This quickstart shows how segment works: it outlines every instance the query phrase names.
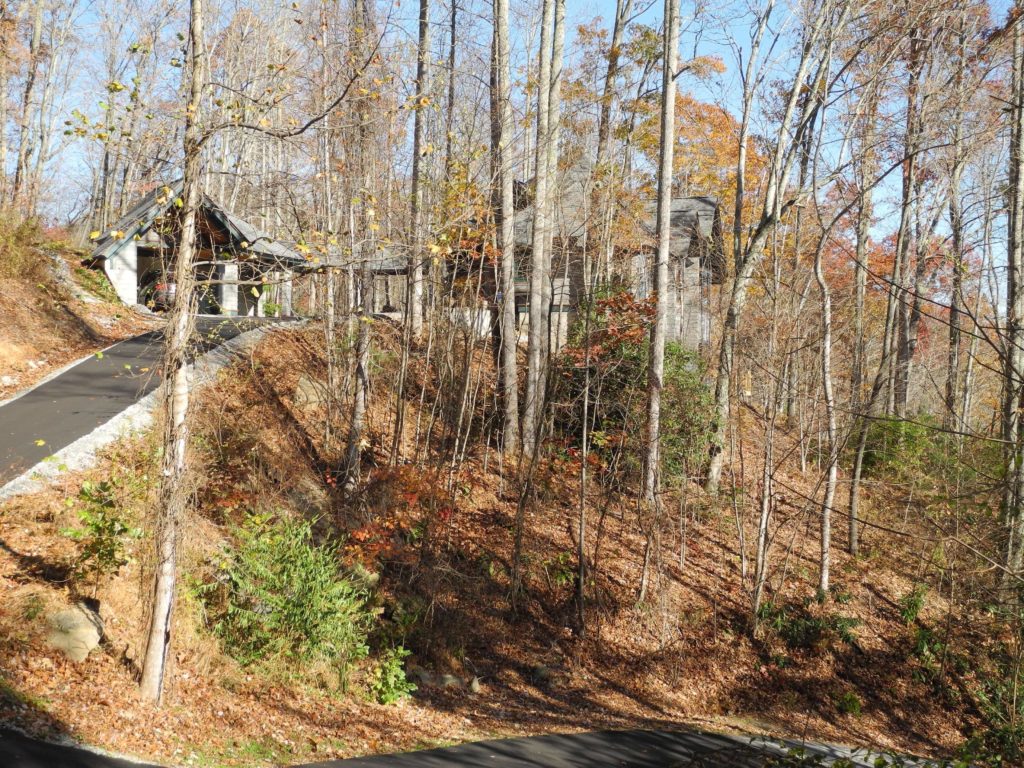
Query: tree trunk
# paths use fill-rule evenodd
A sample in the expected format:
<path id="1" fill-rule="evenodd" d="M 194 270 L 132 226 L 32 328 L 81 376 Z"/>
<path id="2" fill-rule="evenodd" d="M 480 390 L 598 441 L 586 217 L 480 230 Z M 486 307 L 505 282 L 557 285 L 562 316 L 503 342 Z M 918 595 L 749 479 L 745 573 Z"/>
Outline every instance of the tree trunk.
<path id="1" fill-rule="evenodd" d="M 648 367 L 648 391 L 647 446 L 645 464 L 644 497 L 649 502 L 654 503 L 658 484 L 659 470 L 660 423 L 661 394 L 663 386 L 665 349 L 668 320 L 667 300 L 669 295 L 669 265 L 671 238 L 671 211 L 675 125 L 675 72 L 677 65 L 679 41 L 679 0 L 664 0 L 664 34 L 660 148 L 657 211 L 657 249 L 654 267 L 654 291 L 656 299 L 655 319 L 652 327 Z"/>
<path id="2" fill-rule="evenodd" d="M 1005 442 L 1005 466 L 1006 482 L 1003 505 L 1004 518 L 1008 528 L 1005 555 L 1008 583 L 1019 593 L 1016 581 L 1024 564 L 1024 417 L 1024 307 L 1024 30 L 1020 23 L 1013 23 L 1012 89 L 1009 108 L 1011 140 L 1010 145 L 1008 239 L 1007 274 L 1007 306 L 1004 373 L 1003 435 Z M 1018 13 L 1024 10 L 1020 0 L 1014 5 Z"/>
<path id="3" fill-rule="evenodd" d="M 27 174 L 30 157 L 32 110 L 32 101 L 41 58 L 40 50 L 42 35 L 44 0 L 36 0 L 33 9 L 31 33 L 29 44 L 29 53 L 28 68 L 23 92 L 19 128 L 19 145 L 11 197 L 14 204 L 18 205 L 21 200 L 21 191 Z"/>
<path id="4" fill-rule="evenodd" d="M 429 112 L 430 74 L 430 37 L 429 0 L 420 0 L 419 19 L 419 36 L 413 146 L 412 189 L 411 212 L 413 235 L 413 246 L 409 268 L 409 289 L 407 293 L 407 320 L 410 324 L 413 338 L 417 339 L 422 335 L 423 321 L 423 269 L 426 216 L 423 195 L 425 182 L 424 141 L 426 116 Z"/>
<path id="5" fill-rule="evenodd" d="M 957 66 L 954 77 L 955 104 L 953 118 L 953 164 L 950 175 L 949 208 L 951 250 L 952 282 L 950 296 L 947 368 L 945 391 L 945 410 L 943 422 L 946 429 L 962 429 L 959 421 L 961 394 L 960 354 L 963 305 L 963 276 L 966 269 L 964 239 L 964 223 L 960 189 L 965 159 L 963 147 L 964 82 L 966 51 L 966 39 L 963 14 L 961 15 L 958 44 Z"/>
<path id="6" fill-rule="evenodd" d="M 497 228 L 499 237 L 501 296 L 499 303 L 501 340 L 501 383 L 504 412 L 502 446 L 507 454 L 519 448 L 518 361 L 518 333 L 515 294 L 514 182 L 512 163 L 513 122 L 509 41 L 509 13 L 508 0 L 494 0 L 494 55 L 495 87 L 493 97 L 496 101 L 496 132 L 493 150 L 495 155 L 496 173 L 499 191 Z"/>
<path id="7" fill-rule="evenodd" d="M 167 326 L 167 337 L 163 362 L 164 386 L 164 430 L 159 504 L 156 533 L 156 559 L 150 620 L 140 688 L 142 698 L 159 704 L 163 691 L 170 645 L 176 586 L 176 566 L 179 531 L 188 506 L 190 486 L 186 480 L 189 431 L 190 383 L 188 377 L 187 349 L 194 325 L 195 299 L 194 259 L 197 229 L 197 211 L 200 201 L 201 156 L 200 111 L 206 75 L 206 63 L 203 35 L 203 0 L 190 0 L 189 42 L 191 54 L 185 124 L 182 228 L 175 265 L 176 297 Z"/>
<path id="8" fill-rule="evenodd" d="M 535 183 L 532 227 L 528 341 L 527 350 L 527 376 L 522 435 L 524 452 L 531 456 L 536 450 L 540 427 L 543 391 L 542 371 L 543 335 L 549 331 L 544 325 L 544 283 L 550 279 L 546 265 L 545 251 L 548 233 L 548 165 L 550 136 L 550 96 L 552 77 L 552 39 L 554 32 L 555 0 L 543 0 L 538 80 L 538 100 Z"/>

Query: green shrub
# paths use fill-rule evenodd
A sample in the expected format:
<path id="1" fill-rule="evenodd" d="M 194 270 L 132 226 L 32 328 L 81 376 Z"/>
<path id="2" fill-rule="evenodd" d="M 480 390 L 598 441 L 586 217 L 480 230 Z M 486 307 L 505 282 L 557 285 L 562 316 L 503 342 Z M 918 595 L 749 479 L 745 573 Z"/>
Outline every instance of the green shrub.
<path id="1" fill-rule="evenodd" d="M 382 653 L 378 658 L 368 679 L 368 688 L 375 700 L 382 704 L 392 704 L 409 696 L 417 687 L 406 678 L 404 666 L 404 659 L 410 655 L 409 651 L 400 645 Z"/>
<path id="2" fill-rule="evenodd" d="M 917 584 L 913 589 L 899 600 L 900 615 L 905 624 L 909 625 L 914 623 L 918 617 L 925 604 L 925 598 L 927 591 L 926 585 L 921 584 Z"/>
<path id="3" fill-rule="evenodd" d="M 811 614 L 808 609 L 812 601 L 806 599 L 802 604 L 767 602 L 762 605 L 758 612 L 758 618 L 773 631 L 792 649 L 810 649 L 830 642 L 836 639 L 845 643 L 853 643 L 856 639 L 852 631 L 861 624 L 861 620 L 832 613 L 817 615 Z"/>
<path id="4" fill-rule="evenodd" d="M 992 650 L 991 659 L 995 664 L 991 670 L 975 670 L 973 689 L 973 698 L 985 721 L 985 727 L 975 732 L 960 749 L 960 758 L 972 765 L 999 766 L 1024 765 L 1024 699 L 1019 694 L 1024 681 L 1024 676 L 1021 672 L 1017 648 L 1010 644 L 1000 643 Z"/>
<path id="5" fill-rule="evenodd" d="M 199 588 L 215 631 L 229 654 L 244 665 L 278 661 L 293 669 L 312 662 L 324 662 L 337 670 L 344 685 L 349 664 L 367 654 L 366 636 L 372 619 L 364 592 L 340 572 L 338 546 L 313 543 L 311 522 L 256 515 L 234 530 L 236 544 L 225 551 L 222 569 L 216 581 Z"/>
<path id="6" fill-rule="evenodd" d="M 583 395 L 588 378 L 590 386 L 588 408 L 589 450 L 598 467 L 597 477 L 607 486 L 616 487 L 639 478 L 645 456 L 645 437 L 649 335 L 653 304 L 633 298 L 629 291 L 604 292 L 579 314 L 557 362 L 553 397 L 557 425 L 568 445 L 579 447 L 583 424 Z M 706 370 L 699 354 L 676 343 L 666 344 L 661 411 L 661 477 L 663 485 L 676 485 L 699 472 L 707 456 L 713 412 L 711 393 L 705 382 Z"/>
<path id="7" fill-rule="evenodd" d="M 864 456 L 863 471 L 866 476 L 893 475 L 904 479 L 926 470 L 936 449 L 935 431 L 926 423 L 915 421 L 907 421 L 893 417 L 873 420 L 869 428 Z"/>
<path id="8" fill-rule="evenodd" d="M 840 713 L 856 716 L 860 716 L 862 709 L 862 702 L 858 695 L 853 691 L 846 691 L 836 699 L 836 706 Z"/>
<path id="9" fill-rule="evenodd" d="M 80 573 L 93 576 L 96 583 L 102 576 L 116 571 L 128 562 L 126 547 L 128 539 L 140 537 L 141 531 L 132 525 L 125 510 L 121 506 L 117 497 L 117 483 L 116 478 L 95 483 L 90 481 L 84 482 L 78 494 L 78 517 L 82 527 L 64 529 L 63 533 L 81 544 L 82 548 L 76 562 L 76 568 Z"/>

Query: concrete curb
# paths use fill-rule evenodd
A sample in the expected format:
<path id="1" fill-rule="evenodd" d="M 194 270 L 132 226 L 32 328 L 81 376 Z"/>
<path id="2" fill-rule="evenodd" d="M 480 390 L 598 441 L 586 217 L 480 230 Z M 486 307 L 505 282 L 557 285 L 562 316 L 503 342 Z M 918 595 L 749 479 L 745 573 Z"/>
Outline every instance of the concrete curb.
<path id="1" fill-rule="evenodd" d="M 63 474 L 87 468 L 94 463 L 99 450 L 121 438 L 144 430 L 153 424 L 153 413 L 164 392 L 164 384 L 154 390 L 91 432 L 38 463 L 0 488 L 0 501 L 40 490 Z M 263 336 L 284 326 L 275 325 L 260 327 L 243 333 L 206 353 L 190 366 L 191 388 L 197 388 L 211 382 L 219 371 L 235 359 L 252 350 Z"/>

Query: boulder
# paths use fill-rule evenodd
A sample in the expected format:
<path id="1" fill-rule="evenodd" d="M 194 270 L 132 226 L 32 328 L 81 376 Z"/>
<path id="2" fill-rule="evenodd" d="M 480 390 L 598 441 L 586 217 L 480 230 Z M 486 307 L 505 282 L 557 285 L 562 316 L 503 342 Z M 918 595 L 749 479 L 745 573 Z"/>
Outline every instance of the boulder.
<path id="1" fill-rule="evenodd" d="M 327 398 L 326 386 L 323 383 L 303 374 L 299 380 L 293 395 L 293 402 L 296 407 L 301 408 L 311 408 L 321 405 L 326 402 Z"/>
<path id="2" fill-rule="evenodd" d="M 69 658 L 77 662 L 84 661 L 92 650 L 98 646 L 103 636 L 103 622 L 98 613 L 84 604 L 80 603 L 75 606 L 51 615 L 48 618 L 51 630 L 48 636 L 49 645 L 60 650 Z"/>

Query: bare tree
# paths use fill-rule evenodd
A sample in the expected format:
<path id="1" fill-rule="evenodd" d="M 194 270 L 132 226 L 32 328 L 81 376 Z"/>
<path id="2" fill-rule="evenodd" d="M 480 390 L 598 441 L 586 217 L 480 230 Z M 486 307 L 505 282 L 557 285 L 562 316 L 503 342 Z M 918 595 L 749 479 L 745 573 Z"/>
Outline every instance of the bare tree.
<path id="1" fill-rule="evenodd" d="M 181 232 L 174 273 L 177 290 L 174 304 L 168 320 L 163 365 L 164 383 L 164 416 L 160 490 L 155 546 L 156 556 L 150 620 L 140 686 L 143 698 L 159 704 L 163 693 L 171 636 L 176 587 L 177 554 L 180 529 L 187 510 L 190 491 L 186 476 L 190 426 L 189 422 L 190 392 L 187 351 L 194 326 L 195 300 L 195 280 L 194 263 L 201 176 L 201 106 L 206 77 L 206 55 L 203 31 L 203 0 L 190 0 L 189 31 L 188 36 L 191 59 L 187 82 L 187 101 L 185 107 L 184 159 Z"/>
<path id="2" fill-rule="evenodd" d="M 494 0 L 494 29 L 493 48 L 494 86 L 491 97 L 495 100 L 496 124 L 493 152 L 498 190 L 498 246 L 500 254 L 501 299 L 498 304 L 501 345 L 501 384 L 504 412 L 502 444 L 506 453 L 519 448 L 518 351 L 518 331 L 515 289 L 514 186 L 512 162 L 513 118 L 511 98 L 511 77 L 509 43 L 509 15 L 508 0 Z"/>
<path id="3" fill-rule="evenodd" d="M 656 302 L 655 318 L 652 326 L 648 368 L 648 392 L 647 447 L 645 460 L 644 498 L 654 504 L 658 484 L 659 462 L 661 393 L 663 388 L 665 347 L 668 322 L 669 262 L 671 239 L 671 205 L 673 189 L 673 164 L 675 137 L 676 70 L 678 60 L 680 0 L 666 0 L 664 7 L 664 35 L 660 146 L 656 227 L 657 231 L 657 248 L 653 273 Z"/>

